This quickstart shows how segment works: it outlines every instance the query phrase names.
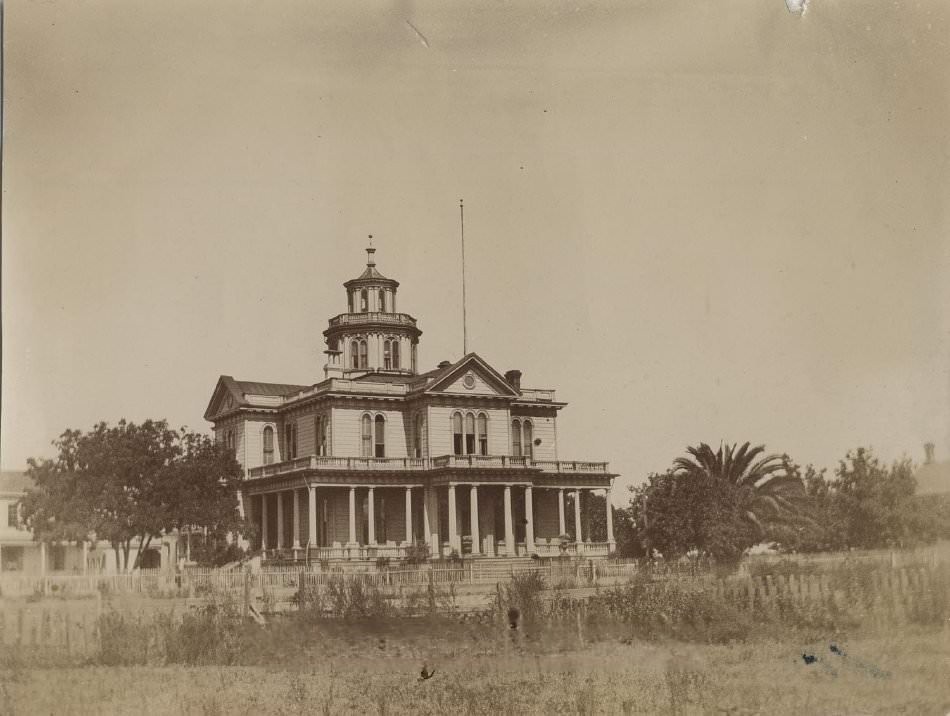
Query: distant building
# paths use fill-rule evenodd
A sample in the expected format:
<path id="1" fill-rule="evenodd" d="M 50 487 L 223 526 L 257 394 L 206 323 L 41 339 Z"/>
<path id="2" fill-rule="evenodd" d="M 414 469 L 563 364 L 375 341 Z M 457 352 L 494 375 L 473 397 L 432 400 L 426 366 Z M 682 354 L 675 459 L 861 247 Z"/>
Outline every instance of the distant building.
<path id="1" fill-rule="evenodd" d="M 929 441 L 925 446 L 925 462 L 920 466 L 915 474 L 917 485 L 916 495 L 943 495 L 950 498 L 950 460 L 939 461 L 935 459 L 935 444 Z"/>
<path id="2" fill-rule="evenodd" d="M 219 377 L 204 417 L 213 424 L 216 438 L 231 448 L 246 471 L 241 500 L 246 516 L 259 527 L 258 547 L 266 558 L 366 559 L 405 556 L 410 545 L 426 544 L 433 556 L 455 553 L 477 556 L 556 555 L 606 556 L 614 544 L 609 495 L 614 477 L 605 462 L 558 460 L 557 413 L 566 406 L 556 400 L 554 390 L 523 388 L 518 369 L 501 373 L 474 352 L 420 373 L 417 350 L 421 333 L 413 316 L 397 311 L 398 282 L 377 271 L 371 247 L 363 274 L 344 283 L 346 312 L 331 318 L 323 334 L 327 344 L 323 382 L 309 385 L 240 381 L 226 375 Z M 607 492 L 606 532 L 592 541 L 586 506 L 592 491 Z"/>
<path id="3" fill-rule="evenodd" d="M 119 561 L 110 544 L 106 542 L 79 544 L 48 544 L 34 541 L 32 534 L 22 522 L 20 504 L 27 490 L 34 486 L 25 472 L 3 471 L 0 475 L 0 576 L 20 574 L 26 576 L 52 574 L 117 573 Z M 141 568 L 155 568 L 169 566 L 171 557 L 175 554 L 176 542 L 175 537 L 167 537 L 148 549 L 143 556 Z M 133 545 L 129 560 L 134 560 L 138 549 Z"/>

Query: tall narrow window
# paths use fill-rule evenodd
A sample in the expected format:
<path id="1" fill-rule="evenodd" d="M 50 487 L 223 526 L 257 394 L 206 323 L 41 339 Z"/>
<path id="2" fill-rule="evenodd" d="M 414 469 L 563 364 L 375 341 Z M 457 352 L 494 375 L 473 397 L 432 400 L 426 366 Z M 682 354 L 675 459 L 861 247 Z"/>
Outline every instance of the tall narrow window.
<path id="1" fill-rule="evenodd" d="M 465 420 L 465 444 L 466 454 L 471 455 L 475 453 L 476 444 L 475 425 L 475 418 L 473 414 L 467 413 Z"/>
<path id="2" fill-rule="evenodd" d="M 391 350 L 392 342 L 388 339 L 384 341 L 384 368 L 388 370 L 392 368 L 392 355 Z"/>
<path id="3" fill-rule="evenodd" d="M 19 526 L 18 503 L 14 502 L 15 503 L 8 503 L 7 510 L 7 523 L 10 528 L 16 528 Z"/>
<path id="4" fill-rule="evenodd" d="M 455 455 L 463 455 L 463 421 L 461 413 L 455 413 L 452 418 L 453 430 L 453 451 Z"/>
<path id="5" fill-rule="evenodd" d="M 367 342 L 365 339 L 360 341 L 359 346 L 359 368 L 364 369 L 368 368 L 368 359 Z"/>
<path id="6" fill-rule="evenodd" d="M 392 341 L 392 367 L 395 369 L 400 369 L 400 351 L 399 342 L 397 338 Z"/>
<path id="7" fill-rule="evenodd" d="M 274 429 L 270 426 L 266 426 L 263 431 L 263 462 L 265 465 L 274 463 Z"/>
<path id="8" fill-rule="evenodd" d="M 421 414 L 416 416 L 415 423 L 414 439 L 415 445 L 415 458 L 422 458 L 422 444 L 423 422 L 423 418 Z"/>
<path id="9" fill-rule="evenodd" d="M 354 294 L 351 290 L 348 293 L 348 312 L 353 314 L 354 310 Z"/>
<path id="10" fill-rule="evenodd" d="M 359 368 L 359 343 L 356 341 L 352 341 L 350 348 L 351 352 L 351 364 L 352 368 Z"/>
<path id="11" fill-rule="evenodd" d="M 479 452 L 480 455 L 488 455 L 487 416 L 483 413 L 478 416 L 478 430 Z"/>
<path id="12" fill-rule="evenodd" d="M 361 457 L 372 457 L 372 418 L 368 415 L 364 415 L 362 418 L 361 437 Z"/>
<path id="13" fill-rule="evenodd" d="M 520 421 L 516 420 L 513 420 L 511 426 L 512 454 L 514 456 L 522 456 L 521 428 Z"/>
<path id="14" fill-rule="evenodd" d="M 368 312 L 368 293 L 367 289 L 362 289 L 360 293 L 360 312 Z"/>
<path id="15" fill-rule="evenodd" d="M 285 425 L 285 446 L 286 454 L 285 459 L 290 460 L 297 458 L 297 426 L 295 422 Z"/>
<path id="16" fill-rule="evenodd" d="M 525 420 L 523 424 L 524 455 L 529 459 L 533 459 L 533 430 L 531 421 Z"/>
<path id="17" fill-rule="evenodd" d="M 378 312 L 386 312 L 385 297 L 385 292 L 383 289 L 379 289 L 378 296 Z"/>
<path id="18" fill-rule="evenodd" d="M 381 415 L 377 415 L 375 419 L 375 457 L 380 458 L 385 457 L 385 418 Z"/>

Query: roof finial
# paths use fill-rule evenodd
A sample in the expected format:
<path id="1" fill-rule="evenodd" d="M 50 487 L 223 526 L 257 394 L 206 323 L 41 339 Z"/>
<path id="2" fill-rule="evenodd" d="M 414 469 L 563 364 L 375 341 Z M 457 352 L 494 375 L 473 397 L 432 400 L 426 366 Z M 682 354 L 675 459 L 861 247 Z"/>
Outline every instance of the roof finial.
<path id="1" fill-rule="evenodd" d="M 373 235 L 369 233 L 368 237 L 369 241 L 369 247 L 366 249 L 367 253 L 367 267 L 374 267 L 375 265 L 374 255 L 376 250 L 373 246 Z"/>

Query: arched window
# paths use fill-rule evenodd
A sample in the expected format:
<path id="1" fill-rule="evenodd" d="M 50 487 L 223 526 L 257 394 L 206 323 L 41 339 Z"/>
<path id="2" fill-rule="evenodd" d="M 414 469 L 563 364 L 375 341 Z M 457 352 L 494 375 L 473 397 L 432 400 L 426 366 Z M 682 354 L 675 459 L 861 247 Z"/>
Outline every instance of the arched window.
<path id="1" fill-rule="evenodd" d="M 487 424 L 488 420 L 487 416 L 483 413 L 478 415 L 478 430 L 479 452 L 480 455 L 488 455 L 488 445 Z"/>
<path id="2" fill-rule="evenodd" d="M 529 459 L 533 459 L 533 430 L 531 420 L 525 420 L 523 423 L 523 433 L 524 455 Z"/>
<path id="3" fill-rule="evenodd" d="M 384 341 L 384 369 L 392 369 L 392 355 L 391 350 L 392 342 L 388 339 Z"/>
<path id="4" fill-rule="evenodd" d="M 367 289 L 362 289 L 360 293 L 360 312 L 368 312 L 368 293 Z"/>
<path id="5" fill-rule="evenodd" d="M 274 429 L 270 426 L 266 426 L 263 431 L 263 462 L 265 465 L 274 463 Z"/>
<path id="6" fill-rule="evenodd" d="M 351 364 L 352 368 L 359 368 L 359 343 L 356 341 L 352 341 L 350 346 L 351 356 Z"/>
<path id="7" fill-rule="evenodd" d="M 359 346 L 359 368 L 364 369 L 368 368 L 368 359 L 367 342 L 365 339 L 360 341 Z"/>
<path id="8" fill-rule="evenodd" d="M 377 415 L 375 419 L 375 457 L 380 458 L 385 457 L 385 418 L 381 415 Z"/>
<path id="9" fill-rule="evenodd" d="M 385 292 L 383 289 L 379 289 L 378 296 L 378 312 L 386 312 L 385 297 Z"/>
<path id="10" fill-rule="evenodd" d="M 521 425 L 519 420 L 513 420 L 511 426 L 512 454 L 514 456 L 522 457 L 522 446 Z"/>
<path id="11" fill-rule="evenodd" d="M 475 416 L 471 413 L 467 413 L 465 420 L 465 442 L 466 454 L 471 455 L 475 453 L 476 444 L 475 425 Z"/>
<path id="12" fill-rule="evenodd" d="M 361 457 L 372 457 L 372 418 L 367 414 L 362 417 L 361 434 Z"/>
<path id="13" fill-rule="evenodd" d="M 455 455 L 463 455 L 463 421 L 461 413 L 455 413 L 452 418 L 453 432 L 453 450 Z"/>
<path id="14" fill-rule="evenodd" d="M 400 369 L 400 351 L 399 342 L 397 338 L 392 341 L 392 367 L 395 369 Z"/>

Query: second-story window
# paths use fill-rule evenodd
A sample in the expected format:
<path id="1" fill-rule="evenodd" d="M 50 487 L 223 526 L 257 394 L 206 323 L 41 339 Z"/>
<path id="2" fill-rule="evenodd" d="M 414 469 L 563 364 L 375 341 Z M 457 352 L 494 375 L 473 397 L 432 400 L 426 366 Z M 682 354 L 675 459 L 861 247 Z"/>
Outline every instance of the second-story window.
<path id="1" fill-rule="evenodd" d="M 372 457 L 372 419 L 370 415 L 366 414 L 361 418 L 361 457 Z"/>
<path id="2" fill-rule="evenodd" d="M 488 443 L 487 426 L 488 420 L 486 415 L 483 413 L 478 415 L 478 429 L 479 451 L 479 455 L 488 455 Z"/>
<path id="3" fill-rule="evenodd" d="M 385 457 L 385 418 L 381 415 L 377 415 L 375 419 L 375 457 L 380 458 Z"/>
<path id="4" fill-rule="evenodd" d="M 295 421 L 285 426 L 285 444 L 286 454 L 285 459 L 290 460 L 297 458 L 297 426 Z"/>
<path id="5" fill-rule="evenodd" d="M 473 414 L 467 413 L 465 420 L 465 448 L 466 454 L 471 455 L 475 453 L 476 444 L 475 425 L 475 418 Z"/>
<path id="6" fill-rule="evenodd" d="M 18 503 L 14 502 L 7 505 L 7 523 L 9 527 L 14 529 L 19 527 Z"/>
<path id="7" fill-rule="evenodd" d="M 423 421 L 423 416 L 420 414 L 416 416 L 415 423 L 414 439 L 415 457 L 418 458 L 423 458 L 423 452 L 422 443 L 424 422 Z"/>
<path id="8" fill-rule="evenodd" d="M 512 455 L 518 457 L 522 456 L 522 443 L 521 424 L 519 420 L 513 420 L 511 426 Z"/>
<path id="9" fill-rule="evenodd" d="M 533 428 L 530 420 L 525 420 L 523 423 L 523 434 L 524 454 L 529 460 L 533 459 Z"/>
<path id="10" fill-rule="evenodd" d="M 453 453 L 456 455 L 460 455 L 464 454 L 463 450 L 464 446 L 463 441 L 463 419 L 461 413 L 455 413 L 452 418 L 453 434 Z"/>
<path id="11" fill-rule="evenodd" d="M 327 424 L 328 418 L 324 416 L 317 416 L 315 419 L 315 453 L 319 456 L 327 456 Z"/>
<path id="12" fill-rule="evenodd" d="M 228 430 L 226 434 L 225 443 L 227 448 L 233 453 L 236 451 L 235 439 L 233 430 Z"/>
<path id="13" fill-rule="evenodd" d="M 274 429 L 270 426 L 266 426 L 263 431 L 263 465 L 272 464 L 274 461 Z"/>

